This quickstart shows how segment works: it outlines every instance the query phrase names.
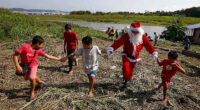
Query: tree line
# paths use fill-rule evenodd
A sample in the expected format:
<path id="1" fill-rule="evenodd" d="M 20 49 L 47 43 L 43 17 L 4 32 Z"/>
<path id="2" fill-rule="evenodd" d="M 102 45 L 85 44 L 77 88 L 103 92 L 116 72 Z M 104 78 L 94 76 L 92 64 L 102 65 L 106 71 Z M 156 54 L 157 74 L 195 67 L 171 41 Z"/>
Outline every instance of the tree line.
<path id="1" fill-rule="evenodd" d="M 131 14 L 144 15 L 148 15 L 146 16 L 151 15 L 166 16 L 172 16 L 176 15 L 190 17 L 200 17 L 200 7 L 191 7 L 193 8 L 184 9 L 172 12 L 163 11 L 159 11 L 153 12 L 145 11 L 145 13 L 141 13 L 129 12 L 104 12 L 98 11 L 94 13 L 91 12 L 87 10 L 88 11 L 73 11 L 69 13 L 72 14 L 72 15 L 75 14 L 83 15 L 87 14 L 100 15 L 116 14 L 128 15 Z"/>

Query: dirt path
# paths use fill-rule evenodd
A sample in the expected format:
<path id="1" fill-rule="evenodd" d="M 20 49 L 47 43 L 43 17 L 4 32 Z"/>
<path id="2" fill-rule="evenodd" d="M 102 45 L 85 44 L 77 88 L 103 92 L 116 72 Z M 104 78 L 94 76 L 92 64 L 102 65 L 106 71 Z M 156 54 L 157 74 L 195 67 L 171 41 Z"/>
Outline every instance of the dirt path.
<path id="1" fill-rule="evenodd" d="M 94 93 L 95 97 L 91 99 L 87 99 L 88 83 L 87 75 L 83 72 L 81 58 L 79 58 L 80 64 L 76 67 L 74 67 L 74 74 L 71 76 L 65 73 L 67 62 L 63 63 L 55 61 L 48 60 L 44 58 L 39 58 L 38 61 L 39 65 L 38 76 L 48 84 L 45 87 L 36 91 L 36 98 L 29 102 L 29 90 L 30 92 L 29 82 L 24 81 L 23 78 L 15 75 L 15 68 L 12 61 L 13 50 L 16 50 L 23 42 L 15 43 L 6 43 L 0 44 L 0 108 L 8 110 L 9 109 L 56 109 L 118 109 L 156 109 L 165 109 L 184 110 L 191 109 L 196 110 L 200 109 L 200 70 L 199 72 L 200 63 L 199 59 L 187 57 L 180 55 L 179 61 L 189 73 L 188 75 L 177 74 L 169 85 L 168 98 L 168 105 L 161 104 L 162 93 L 156 92 L 154 90 L 161 81 L 160 76 L 161 68 L 153 60 L 152 56 L 147 53 L 144 48 L 141 53 L 142 61 L 137 64 L 133 79 L 129 87 L 124 91 L 120 91 L 120 87 L 122 82 L 121 57 L 119 55 L 120 49 L 114 53 L 114 55 L 109 56 L 109 60 L 107 59 L 107 55 L 100 55 L 99 60 L 100 66 L 97 74 L 96 83 L 94 89 Z M 50 40 L 43 49 L 45 52 L 51 55 L 62 57 L 63 55 L 62 51 L 63 47 L 62 41 L 53 39 Z M 95 39 L 93 44 L 98 46 L 102 49 L 109 46 L 111 42 L 99 39 Z M 158 50 L 161 59 L 166 58 L 167 54 L 167 51 Z M 108 65 L 114 65 L 118 67 L 114 70 L 109 69 Z"/>

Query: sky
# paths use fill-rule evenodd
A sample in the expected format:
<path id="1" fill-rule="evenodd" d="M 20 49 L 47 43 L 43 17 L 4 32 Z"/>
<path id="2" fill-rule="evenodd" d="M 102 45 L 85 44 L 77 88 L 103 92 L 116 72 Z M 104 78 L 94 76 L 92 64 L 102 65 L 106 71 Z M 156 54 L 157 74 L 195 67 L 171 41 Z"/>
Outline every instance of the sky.
<path id="1" fill-rule="evenodd" d="M 0 0 L 0 7 L 5 8 L 16 8 L 35 9 L 41 9 L 54 10 L 69 11 L 88 10 L 92 12 L 100 11 L 105 12 L 115 12 L 124 11 L 135 12 L 139 12 L 152 11 L 150 12 L 159 11 L 172 11 L 184 9 L 189 8 L 196 6 L 200 6 L 200 0 Z"/>

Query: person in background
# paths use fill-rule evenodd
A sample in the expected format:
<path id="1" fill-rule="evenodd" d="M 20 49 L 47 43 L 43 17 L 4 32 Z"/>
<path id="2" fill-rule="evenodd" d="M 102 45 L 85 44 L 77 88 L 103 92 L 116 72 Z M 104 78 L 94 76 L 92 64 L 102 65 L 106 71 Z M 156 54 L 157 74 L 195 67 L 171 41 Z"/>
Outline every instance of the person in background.
<path id="1" fill-rule="evenodd" d="M 117 28 L 115 32 L 116 39 L 118 39 L 119 35 L 119 30 Z"/>
<path id="2" fill-rule="evenodd" d="M 157 46 L 158 36 L 155 31 L 154 34 L 155 35 L 154 38 L 154 46 Z"/>
<path id="3" fill-rule="evenodd" d="M 106 32 L 106 33 L 108 36 L 111 28 L 109 26 Z"/>
<path id="4" fill-rule="evenodd" d="M 186 50 L 190 49 L 191 42 L 190 41 L 188 37 L 187 36 L 184 42 L 184 49 Z"/>
<path id="5" fill-rule="evenodd" d="M 71 25 L 67 24 L 65 25 L 64 38 L 64 52 L 65 54 L 67 49 L 67 55 L 69 55 L 74 52 L 75 52 L 75 49 L 78 48 L 78 50 L 80 46 L 79 45 L 79 41 L 77 36 L 76 33 L 71 30 Z M 72 65 L 73 67 L 73 63 L 74 61 L 76 65 L 77 63 L 76 59 L 72 56 L 73 57 L 68 58 L 69 70 L 69 74 L 71 75 L 73 74 Z"/>
<path id="6" fill-rule="evenodd" d="M 125 34 L 125 30 L 123 29 L 122 28 L 121 35 L 124 35 Z"/>
<path id="7" fill-rule="evenodd" d="M 114 36 L 114 29 L 113 26 L 109 33 L 109 36 L 112 40 Z"/>

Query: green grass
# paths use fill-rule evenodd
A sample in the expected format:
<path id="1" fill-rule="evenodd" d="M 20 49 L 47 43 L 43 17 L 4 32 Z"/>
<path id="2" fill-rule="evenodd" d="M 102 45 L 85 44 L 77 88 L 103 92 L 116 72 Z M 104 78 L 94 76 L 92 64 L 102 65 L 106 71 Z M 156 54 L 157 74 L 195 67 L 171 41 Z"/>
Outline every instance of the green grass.
<path id="1" fill-rule="evenodd" d="M 184 46 L 182 42 L 174 42 L 166 40 L 164 41 L 159 41 L 158 44 L 160 47 L 169 48 L 169 49 L 178 50 L 183 50 L 184 48 Z M 200 46 L 198 45 L 191 45 L 190 50 L 191 51 L 193 51 L 200 52 Z"/>
<path id="2" fill-rule="evenodd" d="M 40 21 L 30 16 L 14 13 L 11 12 L 5 9 L 0 9 L 0 42 L 11 41 L 17 40 L 21 40 L 32 39 L 33 36 L 38 35 L 39 35 L 45 38 L 46 39 L 48 39 L 48 37 L 51 37 L 63 39 L 63 37 L 64 27 L 65 23 L 60 23 L 50 22 Z M 89 35 L 92 37 L 105 36 L 105 34 L 101 32 L 100 32 L 87 28 L 80 27 L 77 25 L 70 24 L 72 25 L 72 30 L 74 30 L 77 34 L 77 35 L 80 39 L 87 35 Z"/>
<path id="3" fill-rule="evenodd" d="M 144 25 L 154 25 L 165 26 L 167 25 L 176 19 L 181 19 L 184 25 L 188 25 L 198 23 L 200 23 L 200 18 L 187 17 L 181 18 L 176 18 L 169 16 L 156 16 L 138 15 L 124 15 L 116 14 L 98 15 L 94 15 L 90 14 L 92 15 L 44 15 L 46 16 L 42 15 L 39 16 L 37 15 L 32 16 L 38 18 L 36 19 L 45 20 L 67 20 L 82 21 L 99 22 L 109 22 L 125 24 L 129 24 L 133 22 L 140 22 Z"/>

